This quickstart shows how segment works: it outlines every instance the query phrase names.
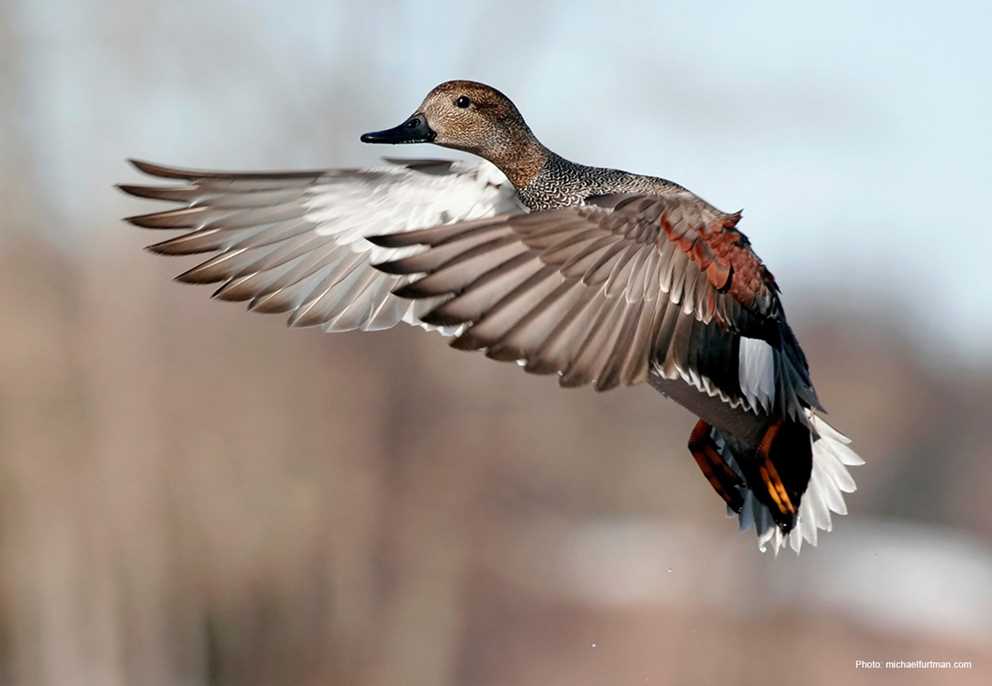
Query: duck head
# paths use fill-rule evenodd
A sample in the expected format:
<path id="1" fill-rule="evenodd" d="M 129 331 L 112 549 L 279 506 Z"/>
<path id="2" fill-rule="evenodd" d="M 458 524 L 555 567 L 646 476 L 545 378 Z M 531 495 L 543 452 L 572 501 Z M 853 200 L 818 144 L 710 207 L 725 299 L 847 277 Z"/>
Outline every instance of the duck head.
<path id="1" fill-rule="evenodd" d="M 516 187 L 521 188 L 532 180 L 546 160 L 547 151 L 537 140 L 512 101 L 496 89 L 481 83 L 460 80 L 442 83 L 430 91 L 415 113 L 400 125 L 390 129 L 367 133 L 361 136 L 361 142 L 398 144 L 417 143 L 430 143 L 475 154 L 493 163 L 502 170 Z"/>

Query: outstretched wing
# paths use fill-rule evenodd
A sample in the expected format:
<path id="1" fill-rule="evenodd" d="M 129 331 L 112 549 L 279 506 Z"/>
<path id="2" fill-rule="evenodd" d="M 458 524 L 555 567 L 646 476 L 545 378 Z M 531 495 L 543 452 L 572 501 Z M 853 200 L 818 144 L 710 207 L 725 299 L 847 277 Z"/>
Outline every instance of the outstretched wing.
<path id="1" fill-rule="evenodd" d="M 376 265 L 389 274 L 420 277 L 396 291 L 407 298 L 448 298 L 422 317 L 425 322 L 441 326 L 467 325 L 451 345 L 463 349 L 484 349 L 490 358 L 519 361 L 529 372 L 558 374 L 561 386 L 592 384 L 599 390 L 646 381 L 651 369 L 669 379 L 680 379 L 736 407 L 799 417 L 803 407 L 819 407 L 803 355 L 784 318 L 774 279 L 750 248 L 747 238 L 735 228 L 740 216 L 721 213 L 687 191 L 661 196 L 629 195 L 592 198 L 586 205 L 513 216 L 504 216 L 369 239 L 390 250 L 429 245 L 427 251 Z"/>
<path id="2" fill-rule="evenodd" d="M 422 324 L 419 318 L 433 303 L 411 303 L 390 293 L 403 284 L 405 277 L 386 275 L 372 268 L 371 262 L 394 258 L 403 253 L 375 247 L 364 238 L 372 234 L 384 234 L 521 211 L 513 188 L 494 166 L 435 160 L 390 160 L 393 166 L 368 170 L 326 170 L 295 172 L 232 173 L 173 169 L 135 160 L 134 167 L 149 175 L 178 182 L 174 185 L 147 186 L 126 184 L 118 187 L 132 196 L 180 203 L 181 207 L 128 218 L 129 223 L 150 229 L 183 230 L 183 234 L 149 246 L 150 251 L 166 255 L 213 253 L 210 258 L 176 277 L 186 283 L 221 283 L 213 296 L 224 300 L 247 301 L 250 310 L 261 312 L 290 312 L 289 324 L 296 326 L 320 325 L 331 331 L 386 329 L 402 322 Z"/>

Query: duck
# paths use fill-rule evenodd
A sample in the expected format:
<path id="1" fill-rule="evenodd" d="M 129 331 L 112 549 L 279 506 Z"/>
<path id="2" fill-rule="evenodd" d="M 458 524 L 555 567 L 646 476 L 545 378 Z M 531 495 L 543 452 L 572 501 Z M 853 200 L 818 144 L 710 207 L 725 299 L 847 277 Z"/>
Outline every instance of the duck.
<path id="1" fill-rule="evenodd" d="M 360 135 L 367 144 L 430 144 L 471 154 L 479 161 L 386 158 L 381 167 L 278 172 L 222 172 L 175 168 L 131 159 L 136 170 L 165 182 L 117 186 L 131 196 L 179 204 L 125 219 L 139 228 L 182 231 L 147 248 L 160 255 L 208 254 L 208 258 L 175 278 L 182 283 L 218 284 L 213 298 L 247 303 L 249 311 L 287 314 L 291 327 L 318 326 L 329 332 L 383 330 L 405 323 L 445 335 L 453 348 L 518 365 L 529 373 L 554 376 L 563 388 L 590 386 L 598 391 L 645 383 L 699 417 L 686 442 L 691 457 L 741 529 L 754 529 L 761 551 L 817 545 L 818 533 L 832 530 L 832 515 L 847 515 L 845 496 L 857 490 L 848 468 L 864 464 L 846 436 L 828 424 L 813 384 L 807 358 L 786 317 L 777 282 L 739 228 L 742 212 L 724 212 L 678 184 L 663 178 L 574 163 L 543 146 L 512 101 L 497 89 L 475 81 L 453 80 L 432 88 L 414 112 L 397 126 Z"/>

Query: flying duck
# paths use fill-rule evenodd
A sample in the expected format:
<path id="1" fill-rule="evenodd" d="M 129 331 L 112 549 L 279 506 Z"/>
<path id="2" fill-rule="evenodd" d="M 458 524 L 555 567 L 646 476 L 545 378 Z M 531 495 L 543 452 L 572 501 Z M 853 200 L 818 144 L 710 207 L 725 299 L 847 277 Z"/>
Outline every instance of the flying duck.
<path id="1" fill-rule="evenodd" d="M 742 214 L 723 212 L 676 183 L 664 179 L 572 163 L 542 145 L 509 98 L 490 86 L 470 81 L 448 81 L 432 89 L 414 113 L 397 127 L 361 135 L 362 142 L 378 144 L 428 143 L 476 154 L 483 162 L 387 159 L 383 168 L 247 173 L 193 171 L 131 161 L 141 173 L 175 182 L 169 185 L 119 185 L 129 195 L 178 203 L 181 207 L 128 218 L 137 227 L 185 231 L 148 249 L 162 255 L 211 254 L 210 258 L 176 277 L 190 284 L 220 283 L 213 297 L 246 303 L 253 312 L 288 313 L 291 326 L 320 326 L 328 331 L 382 330 L 404 322 L 449 336 L 454 349 L 482 351 L 494 360 L 513 361 L 530 373 L 555 375 L 562 388 L 590 385 L 598 391 L 645 382 L 700 417 L 688 439 L 689 453 L 742 529 L 755 528 L 761 550 L 816 544 L 818 530 L 831 530 L 831 513 L 847 514 L 843 495 L 856 489 L 847 467 L 863 464 L 844 436 L 825 422 L 805 356 L 785 314 L 776 282 L 738 227 Z"/>

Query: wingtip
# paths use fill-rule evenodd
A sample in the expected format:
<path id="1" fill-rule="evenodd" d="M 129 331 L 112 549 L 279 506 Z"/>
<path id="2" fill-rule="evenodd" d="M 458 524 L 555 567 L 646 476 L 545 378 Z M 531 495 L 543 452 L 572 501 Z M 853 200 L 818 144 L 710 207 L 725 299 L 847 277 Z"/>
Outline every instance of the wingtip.
<path id="1" fill-rule="evenodd" d="M 471 329 L 469 329 L 450 342 L 450 347 L 457 350 L 464 351 L 476 351 L 485 348 L 485 342 L 479 339 L 471 333 Z"/>
<path id="2" fill-rule="evenodd" d="M 146 194 L 142 193 L 140 185 L 134 184 L 119 183 L 117 184 L 113 184 L 113 188 L 122 193 L 129 196 L 142 198 L 147 197 Z M 124 221 L 128 221 L 126 217 Z"/>
<path id="3" fill-rule="evenodd" d="M 380 234 L 366 237 L 365 239 L 374 245 L 379 247 L 388 248 L 400 247 L 404 245 L 398 234 Z"/>
<path id="4" fill-rule="evenodd" d="M 202 285 L 211 284 L 226 281 L 226 277 L 207 272 L 206 275 L 202 269 L 203 265 L 198 265 L 186 271 L 173 277 L 174 281 L 185 284 Z"/>
<path id="5" fill-rule="evenodd" d="M 210 172 L 198 172 L 194 170 L 172 167 L 134 158 L 127 158 L 127 162 L 136 169 L 145 174 L 159 178 L 191 180 L 210 175 Z"/>
<path id="6" fill-rule="evenodd" d="M 124 217 L 121 220 L 135 226 L 143 228 L 149 228 L 145 223 L 147 215 L 134 215 L 130 216 Z"/>
<path id="7" fill-rule="evenodd" d="M 427 297 L 431 294 L 424 293 L 418 286 L 418 282 L 411 282 L 393 290 L 392 294 L 398 297 L 406 299 L 418 299 Z"/>
<path id="8" fill-rule="evenodd" d="M 124 217 L 122 220 L 134 226 L 142 228 L 156 229 L 161 228 L 185 228 L 183 227 L 172 227 L 163 224 L 163 220 L 161 215 L 166 214 L 161 212 L 151 213 Z"/>
<path id="9" fill-rule="evenodd" d="M 153 174 L 153 170 L 160 168 L 160 165 L 148 161 L 135 158 L 126 158 L 127 163 L 139 171 L 149 174 Z"/>
<path id="10" fill-rule="evenodd" d="M 434 228 L 442 228 L 444 227 L 433 227 L 433 228 L 412 230 L 394 233 L 382 234 L 366 237 L 366 240 L 379 247 L 388 248 L 396 248 L 426 245 Z"/>
<path id="11" fill-rule="evenodd" d="M 158 199 L 149 187 L 136 184 L 119 183 L 112 186 L 117 189 L 117 190 L 129 196 L 143 198 Z"/>
<path id="12" fill-rule="evenodd" d="M 401 275 L 409 273 L 403 270 L 402 265 L 402 260 L 392 260 L 390 261 L 382 262 L 370 265 L 375 269 L 385 274 L 394 275 Z"/>
<path id="13" fill-rule="evenodd" d="M 466 322 L 443 311 L 443 306 L 430 311 L 419 318 L 423 323 L 439 327 L 449 327 L 458 326 Z"/>

